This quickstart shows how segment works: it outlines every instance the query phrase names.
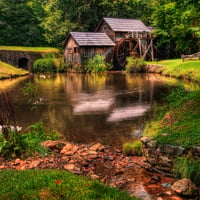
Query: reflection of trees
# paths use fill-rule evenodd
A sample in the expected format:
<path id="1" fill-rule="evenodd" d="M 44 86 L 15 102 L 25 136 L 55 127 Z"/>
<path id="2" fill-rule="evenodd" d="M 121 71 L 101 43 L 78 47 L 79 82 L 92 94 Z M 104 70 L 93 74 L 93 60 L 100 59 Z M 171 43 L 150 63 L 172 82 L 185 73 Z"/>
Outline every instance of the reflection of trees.
<path id="1" fill-rule="evenodd" d="M 37 96 L 45 99 L 37 107 L 37 108 L 31 111 L 31 105 L 24 101 L 23 97 L 19 94 L 20 89 L 25 81 L 17 82 L 12 86 L 8 87 L 10 91 L 14 91 L 15 101 L 17 102 L 16 111 L 17 120 L 20 124 L 29 125 L 40 120 L 44 122 L 45 126 L 57 130 L 65 135 L 68 140 L 79 142 L 91 142 L 95 141 L 107 144 L 121 144 L 131 139 L 135 132 L 140 131 L 143 127 L 144 122 L 150 117 L 150 111 L 149 111 L 150 102 L 155 102 L 166 87 L 163 87 L 162 79 L 156 77 L 151 75 L 117 74 L 108 74 L 104 75 L 74 74 L 59 74 L 48 77 L 41 77 L 38 75 L 34 76 L 34 80 L 32 80 L 37 90 Z M 80 106 L 82 112 L 73 113 L 76 106 Z M 111 119 L 113 113 L 115 114 L 114 118 L 118 120 L 108 120 L 110 116 Z M 148 111 L 148 115 L 142 116 L 146 111 Z M 135 117 L 139 113 L 136 119 Z"/>

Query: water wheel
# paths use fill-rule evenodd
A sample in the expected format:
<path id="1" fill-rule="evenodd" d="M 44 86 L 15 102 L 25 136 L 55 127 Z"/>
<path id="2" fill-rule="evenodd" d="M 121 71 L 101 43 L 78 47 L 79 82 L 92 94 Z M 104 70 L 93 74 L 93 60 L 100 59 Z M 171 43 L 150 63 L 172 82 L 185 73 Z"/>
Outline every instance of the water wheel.
<path id="1" fill-rule="evenodd" d="M 135 57 L 137 57 L 139 55 L 138 50 L 139 45 L 138 41 L 131 38 L 126 38 L 128 39 L 121 39 L 115 46 L 113 52 L 113 62 L 115 69 L 119 69 L 120 70 L 125 68 L 126 62 L 126 57 L 127 57 L 131 55 Z"/>

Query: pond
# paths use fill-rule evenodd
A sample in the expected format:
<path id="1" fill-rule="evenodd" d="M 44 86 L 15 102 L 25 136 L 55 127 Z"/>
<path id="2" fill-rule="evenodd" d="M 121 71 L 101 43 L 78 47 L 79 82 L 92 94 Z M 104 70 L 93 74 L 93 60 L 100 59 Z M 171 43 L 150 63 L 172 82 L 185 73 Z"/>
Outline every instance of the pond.
<path id="1" fill-rule="evenodd" d="M 124 142 L 131 141 L 140 137 L 146 122 L 152 118 L 156 106 L 163 103 L 163 96 L 169 92 L 169 89 L 177 84 L 176 80 L 168 78 L 164 78 L 158 75 L 150 74 L 134 74 L 112 73 L 108 73 L 103 75 L 75 74 L 36 75 L 10 80 L 0 81 L 0 86 L 4 91 L 8 91 L 14 102 L 15 106 L 17 125 L 24 127 L 31 125 L 39 121 L 43 122 L 44 126 L 58 132 L 62 133 L 68 141 L 79 143 L 84 143 L 99 142 L 103 144 L 121 147 Z M 27 101 L 29 100 L 23 96 L 22 89 L 26 83 L 31 81 L 36 89 L 36 98 L 39 99 L 36 108 L 32 109 L 32 104 Z"/>

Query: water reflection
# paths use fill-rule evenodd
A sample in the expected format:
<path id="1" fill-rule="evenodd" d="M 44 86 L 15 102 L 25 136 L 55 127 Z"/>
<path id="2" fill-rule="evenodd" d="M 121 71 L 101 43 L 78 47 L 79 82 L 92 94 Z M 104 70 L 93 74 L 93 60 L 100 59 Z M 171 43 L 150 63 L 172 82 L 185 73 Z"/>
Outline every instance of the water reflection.
<path id="1" fill-rule="evenodd" d="M 2 85 L 5 90 L 9 91 L 15 102 L 17 124 L 20 126 L 26 127 L 36 122 L 41 121 L 45 124 L 45 126 L 63 133 L 67 140 L 75 142 L 80 142 L 87 143 L 97 141 L 106 144 L 120 145 L 125 142 L 133 139 L 139 137 L 144 127 L 145 121 L 151 119 L 152 115 L 152 106 L 158 103 L 162 103 L 162 93 L 168 93 L 170 87 L 176 84 L 176 81 L 172 82 L 173 81 L 163 80 L 162 77 L 151 74 L 115 74 L 95 75 L 73 74 L 56 74 L 49 76 L 36 75 L 32 77 L 27 77 L 23 79 L 17 79 L 17 82 L 14 81 L 7 86 L 6 82 L 0 81 L 0 85 Z M 36 109 L 31 110 L 32 106 L 22 94 L 21 88 L 29 81 L 33 82 L 36 89 L 36 98 L 45 99 L 42 103 L 38 105 Z"/>
<path id="2" fill-rule="evenodd" d="M 113 110 L 107 120 L 109 122 L 114 122 L 121 121 L 134 118 L 144 116 L 147 111 L 149 111 L 150 107 L 150 105 L 134 105 L 136 106 L 132 106 L 121 108 L 117 108 Z"/>

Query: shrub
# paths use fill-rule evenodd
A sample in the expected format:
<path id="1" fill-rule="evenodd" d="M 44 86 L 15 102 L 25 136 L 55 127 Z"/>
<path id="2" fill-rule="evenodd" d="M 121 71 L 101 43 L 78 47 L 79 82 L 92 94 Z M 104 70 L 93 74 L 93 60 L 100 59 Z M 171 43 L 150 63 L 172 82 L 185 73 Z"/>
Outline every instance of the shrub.
<path id="1" fill-rule="evenodd" d="M 22 134 L 21 131 L 17 131 L 17 129 L 11 130 L 10 126 L 6 128 L 7 134 L 8 132 L 8 138 L 5 133 L 5 129 L 3 133 L 0 133 L 0 155 L 5 156 L 10 156 L 14 157 L 19 156 L 25 152 L 31 155 L 36 152 L 41 153 L 39 154 L 45 155 L 47 154 L 47 150 L 42 146 L 39 144 L 43 141 L 51 139 L 56 139 L 58 138 L 58 134 L 53 133 L 49 133 L 45 131 L 42 123 L 38 122 L 28 127 L 29 132 L 26 134 Z"/>
<path id="2" fill-rule="evenodd" d="M 123 151 L 124 151 L 126 155 L 134 155 L 141 156 L 142 154 L 142 142 L 140 140 L 136 140 L 132 142 L 128 142 L 124 144 L 123 145 Z"/>
<path id="3" fill-rule="evenodd" d="M 47 72 L 47 73 L 50 72 L 56 72 L 56 59 L 54 58 L 43 58 L 39 59 L 34 62 L 33 71 L 34 72 L 44 73 Z"/>
<path id="4" fill-rule="evenodd" d="M 146 71 L 146 69 L 144 61 L 142 58 L 139 58 L 127 57 L 127 63 L 125 67 L 125 71 L 129 73 L 144 72 Z"/>
<path id="5" fill-rule="evenodd" d="M 98 54 L 94 56 L 94 58 L 88 60 L 85 67 L 85 72 L 92 73 L 102 73 L 108 70 L 110 66 L 109 65 L 109 64 L 104 61 L 104 57 L 102 55 L 98 55 Z"/>

